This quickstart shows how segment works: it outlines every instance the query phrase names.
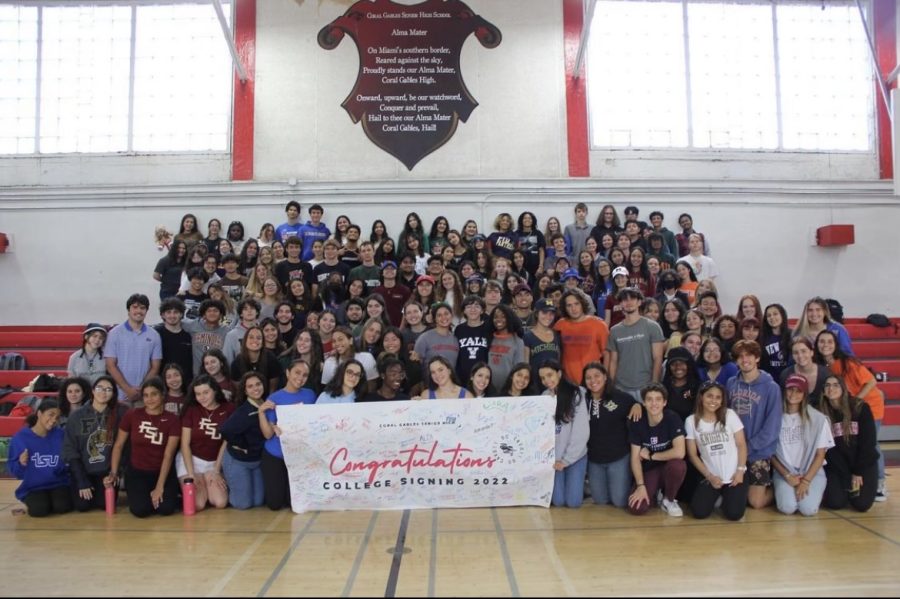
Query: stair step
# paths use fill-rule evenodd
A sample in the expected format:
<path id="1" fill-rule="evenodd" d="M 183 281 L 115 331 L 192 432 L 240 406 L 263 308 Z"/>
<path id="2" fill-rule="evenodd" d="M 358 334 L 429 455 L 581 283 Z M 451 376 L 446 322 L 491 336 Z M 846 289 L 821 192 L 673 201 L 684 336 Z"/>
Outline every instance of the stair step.
<path id="1" fill-rule="evenodd" d="M 869 324 L 848 324 L 844 326 L 853 341 L 867 339 L 900 339 L 900 326 L 896 326 L 880 328 Z"/>
<path id="2" fill-rule="evenodd" d="M 900 358 L 896 358 L 894 359 L 867 359 L 863 360 L 864 365 L 870 368 L 876 372 L 885 372 L 889 378 L 900 378 Z"/>
<path id="3" fill-rule="evenodd" d="M 0 416 L 0 437 L 11 437 L 17 433 L 22 428 L 26 425 L 26 419 L 23 417 L 18 417 Z"/>
<path id="4" fill-rule="evenodd" d="M 54 349 L 69 348 L 73 351 L 81 346 L 83 341 L 82 331 L 67 331 L 53 332 L 41 331 L 37 332 L 25 331 L 0 331 L 0 348 L 16 349 L 21 348 L 47 348 Z"/>
<path id="5" fill-rule="evenodd" d="M 30 349 L 17 352 L 21 354 L 26 360 L 27 369 L 31 370 L 36 369 L 44 369 L 48 368 L 65 370 L 67 368 L 69 357 L 73 352 L 69 350 L 38 350 Z"/>
<path id="6" fill-rule="evenodd" d="M 0 333 L 5 332 L 76 332 L 80 333 L 84 331 L 86 325 L 4 325 L 0 327 Z"/>
<path id="7" fill-rule="evenodd" d="M 9 386 L 21 388 L 27 385 L 36 377 L 42 373 L 54 374 L 59 377 L 65 378 L 67 373 L 65 369 L 59 370 L 16 370 L 0 371 L 0 386 Z"/>
<path id="8" fill-rule="evenodd" d="M 869 341 L 853 342 L 853 348 L 854 354 L 859 358 L 865 361 L 869 359 L 881 359 L 896 358 L 900 359 L 900 340 L 893 341 Z"/>
<path id="9" fill-rule="evenodd" d="M 59 394 L 56 392 L 29 392 L 15 391 L 0 397 L 0 403 L 11 403 L 15 404 L 25 397 L 31 395 L 35 395 L 43 397 L 48 397 L 55 398 Z"/>

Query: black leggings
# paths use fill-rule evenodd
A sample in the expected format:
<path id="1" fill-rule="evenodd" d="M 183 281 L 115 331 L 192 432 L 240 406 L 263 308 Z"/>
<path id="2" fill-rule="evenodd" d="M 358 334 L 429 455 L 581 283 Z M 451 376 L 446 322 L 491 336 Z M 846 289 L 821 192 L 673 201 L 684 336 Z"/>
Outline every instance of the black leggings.
<path id="1" fill-rule="evenodd" d="M 855 511 L 864 512 L 870 509 L 874 502 L 877 490 L 878 480 L 878 471 L 877 464 L 873 464 L 862 475 L 863 483 L 858 494 L 851 497 L 849 490 L 850 482 L 849 478 L 833 470 L 826 469 L 827 482 L 822 505 L 829 509 L 843 509 L 850 505 Z"/>
<path id="2" fill-rule="evenodd" d="M 291 507 L 290 489 L 287 469 L 283 458 L 278 458 L 263 449 L 260 465 L 263 478 L 263 483 L 266 505 L 272 510 L 279 510 L 285 507 Z"/>
<path id="3" fill-rule="evenodd" d="M 74 477 L 72 479 L 72 497 L 75 509 L 80 512 L 85 512 L 94 509 L 105 509 L 105 487 L 103 483 L 104 475 L 88 475 L 88 480 L 91 486 L 92 492 L 92 499 L 88 500 L 81 498 L 79 486 Z"/>
<path id="4" fill-rule="evenodd" d="M 725 484 L 719 489 L 715 489 L 708 480 L 703 479 L 696 488 L 691 501 L 691 511 L 696 519 L 705 519 L 711 515 L 718 497 L 722 496 L 722 512 L 727 519 L 733 521 L 740 520 L 744 515 L 747 503 L 748 486 L 746 481 L 735 487 Z"/>
<path id="5" fill-rule="evenodd" d="M 174 513 L 177 505 L 180 490 L 173 468 L 165 482 L 162 500 L 158 507 L 154 507 L 151 498 L 151 493 L 156 486 L 159 475 L 159 471 L 146 471 L 128 468 L 125 477 L 125 486 L 129 508 L 132 514 L 140 518 L 146 517 L 154 513 L 162 515 L 170 515 Z"/>
<path id="6" fill-rule="evenodd" d="M 29 516 L 36 517 L 45 517 L 51 514 L 62 514 L 72 511 L 72 503 L 69 486 L 67 485 L 44 490 L 30 492 L 23 500 L 27 508 Z"/>

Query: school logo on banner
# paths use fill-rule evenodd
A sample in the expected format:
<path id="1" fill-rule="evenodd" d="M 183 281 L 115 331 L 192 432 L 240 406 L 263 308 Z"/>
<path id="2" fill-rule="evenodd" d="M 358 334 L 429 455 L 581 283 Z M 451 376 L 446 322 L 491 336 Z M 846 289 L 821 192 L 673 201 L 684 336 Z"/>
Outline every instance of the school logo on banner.
<path id="1" fill-rule="evenodd" d="M 552 493 L 555 455 L 555 398 L 537 396 L 524 398 L 406 401 L 352 404 L 279 406 L 277 410 L 283 451 L 289 474 L 293 510 L 300 513 L 310 510 L 389 509 L 531 505 L 548 507 Z"/>

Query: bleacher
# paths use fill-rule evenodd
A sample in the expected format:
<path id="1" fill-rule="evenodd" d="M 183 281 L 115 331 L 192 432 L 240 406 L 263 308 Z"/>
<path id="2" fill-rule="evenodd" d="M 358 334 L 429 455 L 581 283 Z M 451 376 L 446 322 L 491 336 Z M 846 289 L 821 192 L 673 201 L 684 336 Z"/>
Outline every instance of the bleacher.
<path id="1" fill-rule="evenodd" d="M 0 355 L 10 351 L 22 354 L 26 361 L 27 370 L 0 370 L 0 389 L 10 386 L 18 390 L 27 385 L 40 373 L 51 373 L 65 378 L 68 356 L 81 346 L 83 325 L 66 326 L 0 326 Z M 900 318 L 891 318 L 893 327 L 879 328 L 866 323 L 864 318 L 846 318 L 844 323 L 851 337 L 856 355 L 876 373 L 883 373 L 887 380 L 879 381 L 878 386 L 885 394 L 886 408 L 880 439 L 893 441 L 900 440 Z M 0 416 L 0 437 L 10 437 L 24 425 L 24 418 Z M 28 393 L 16 390 L 3 396 L 0 401 L 16 403 Z M 54 393 L 44 393 L 39 395 L 57 395 Z"/>

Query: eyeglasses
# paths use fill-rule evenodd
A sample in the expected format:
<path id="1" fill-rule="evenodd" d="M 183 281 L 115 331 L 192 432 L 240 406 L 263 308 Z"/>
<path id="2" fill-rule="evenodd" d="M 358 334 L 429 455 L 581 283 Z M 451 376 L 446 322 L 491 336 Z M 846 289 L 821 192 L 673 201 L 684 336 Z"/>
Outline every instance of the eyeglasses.
<path id="1" fill-rule="evenodd" d="M 110 393 L 114 392 L 114 388 L 113 387 L 101 386 L 95 386 L 93 391 L 100 392 Z"/>
<path id="2" fill-rule="evenodd" d="M 357 378 L 361 377 L 362 373 L 360 372 L 362 371 L 352 370 L 349 369 L 345 371 L 345 375 L 351 376 Z"/>

